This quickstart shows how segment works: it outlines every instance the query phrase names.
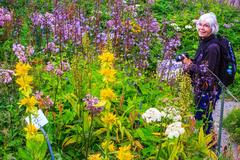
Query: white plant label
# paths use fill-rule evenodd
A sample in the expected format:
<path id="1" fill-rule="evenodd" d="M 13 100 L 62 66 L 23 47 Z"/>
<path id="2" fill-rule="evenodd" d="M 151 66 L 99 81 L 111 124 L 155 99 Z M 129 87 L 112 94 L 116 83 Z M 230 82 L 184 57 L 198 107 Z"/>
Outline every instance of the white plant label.
<path id="1" fill-rule="evenodd" d="M 35 115 L 31 115 L 31 121 L 34 126 L 38 129 L 40 128 L 40 125 L 42 127 L 48 123 L 48 121 L 44 114 L 43 113 L 41 109 L 39 109 L 37 114 Z M 29 117 L 26 117 L 25 119 L 28 124 L 30 123 Z"/>

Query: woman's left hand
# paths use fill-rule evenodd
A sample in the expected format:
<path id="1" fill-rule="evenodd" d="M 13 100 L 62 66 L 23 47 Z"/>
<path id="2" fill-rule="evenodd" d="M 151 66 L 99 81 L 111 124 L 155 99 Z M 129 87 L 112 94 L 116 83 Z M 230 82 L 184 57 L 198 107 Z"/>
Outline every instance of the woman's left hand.
<path id="1" fill-rule="evenodd" d="M 188 66 L 188 65 L 192 64 L 192 60 L 186 57 L 185 57 L 182 62 L 184 64 Z"/>

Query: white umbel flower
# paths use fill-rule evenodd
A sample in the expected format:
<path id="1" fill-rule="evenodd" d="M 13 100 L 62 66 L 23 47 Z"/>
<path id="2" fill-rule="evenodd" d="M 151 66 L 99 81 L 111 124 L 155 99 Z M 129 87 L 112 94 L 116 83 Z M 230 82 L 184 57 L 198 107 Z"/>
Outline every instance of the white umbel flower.
<path id="1" fill-rule="evenodd" d="M 165 134 L 166 134 L 168 138 L 173 139 L 171 138 L 176 138 L 178 137 L 185 132 L 184 128 L 182 128 L 182 123 L 180 122 L 175 122 L 167 126 L 167 128 L 165 132 Z"/>
<path id="2" fill-rule="evenodd" d="M 192 26 L 191 25 L 187 25 L 186 24 L 185 29 L 192 29 Z"/>
<path id="3" fill-rule="evenodd" d="M 147 123 L 154 122 L 159 122 L 161 121 L 161 117 L 163 117 L 163 115 L 158 109 L 154 108 L 149 108 L 143 115 L 142 113 L 142 117 Z"/>

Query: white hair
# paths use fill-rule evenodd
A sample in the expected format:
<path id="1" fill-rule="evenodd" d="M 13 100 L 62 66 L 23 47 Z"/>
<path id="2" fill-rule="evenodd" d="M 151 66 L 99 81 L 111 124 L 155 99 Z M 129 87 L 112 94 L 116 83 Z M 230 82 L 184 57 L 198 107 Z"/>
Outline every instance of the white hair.
<path id="1" fill-rule="evenodd" d="M 197 21 L 196 25 L 198 25 L 198 24 L 203 22 L 204 21 L 208 23 L 211 29 L 211 33 L 213 34 L 217 34 L 219 30 L 219 27 L 216 16 L 214 13 L 210 12 L 211 13 L 208 13 L 201 15 L 199 19 Z"/>

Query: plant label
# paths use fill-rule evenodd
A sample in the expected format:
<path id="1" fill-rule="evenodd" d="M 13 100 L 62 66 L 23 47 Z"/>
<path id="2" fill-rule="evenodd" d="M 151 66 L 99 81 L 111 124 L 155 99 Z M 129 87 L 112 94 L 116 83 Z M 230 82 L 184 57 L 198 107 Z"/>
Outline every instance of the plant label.
<path id="1" fill-rule="evenodd" d="M 48 123 L 48 121 L 44 114 L 43 113 L 41 109 L 39 109 L 37 114 L 35 115 L 31 115 L 31 122 L 38 130 L 41 126 L 42 127 Z M 25 118 L 25 119 L 28 124 L 30 123 L 29 116 Z"/>

